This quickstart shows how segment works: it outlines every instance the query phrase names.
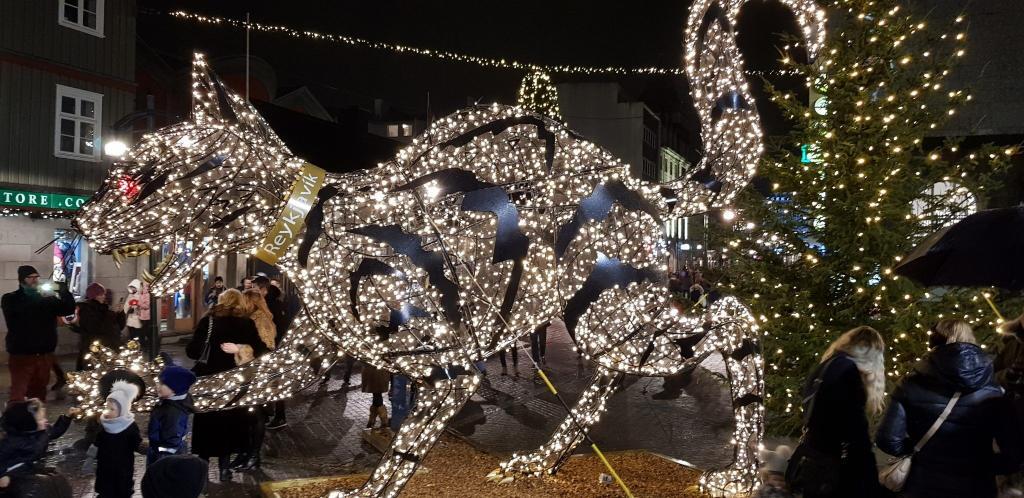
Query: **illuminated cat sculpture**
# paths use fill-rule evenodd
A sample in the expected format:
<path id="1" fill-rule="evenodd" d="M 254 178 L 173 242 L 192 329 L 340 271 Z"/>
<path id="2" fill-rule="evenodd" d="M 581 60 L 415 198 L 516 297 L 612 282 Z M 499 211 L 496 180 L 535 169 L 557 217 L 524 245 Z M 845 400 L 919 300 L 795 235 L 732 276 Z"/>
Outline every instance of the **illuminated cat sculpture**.
<path id="1" fill-rule="evenodd" d="M 335 496 L 396 496 L 445 427 L 480 384 L 474 363 L 518 344 L 517 339 L 551 318 L 563 319 L 579 352 L 596 365 L 596 377 L 545 446 L 503 463 L 499 472 L 510 477 L 555 472 L 599 418 L 623 374 L 665 376 L 690 368 L 714 353 L 723 357 L 735 415 L 733 464 L 702 475 L 704 489 L 719 494 L 744 493 L 756 485 L 756 456 L 763 429 L 763 368 L 754 320 L 736 299 L 724 297 L 696 316 L 678 315 L 668 303 L 662 228 L 665 220 L 726 206 L 751 177 L 762 148 L 757 115 L 744 79 L 732 29 L 742 1 L 695 3 L 686 30 L 686 69 L 701 124 L 705 155 L 692 176 L 667 183 L 653 185 L 631 176 L 626 165 L 554 120 L 522 108 L 497 105 L 467 109 L 438 120 L 391 161 L 363 171 L 328 176 L 304 220 L 304 230 L 277 263 L 297 286 L 306 307 L 276 351 L 231 371 L 200 379 L 192 391 L 198 410 L 208 411 L 258 404 L 288 397 L 317 379 L 343 353 L 409 377 L 421 385 L 419 400 L 369 480 L 360 489 Z M 152 292 L 160 296 L 181 288 L 201 265 L 231 252 L 254 253 L 281 216 L 294 181 L 306 170 L 249 104 L 225 88 L 198 54 L 193 64 L 193 119 L 146 135 L 114 169 L 108 181 L 83 208 L 75 223 L 96 250 L 120 258 L 158 248 L 167 255 L 150 278 Z M 97 369 L 75 374 L 70 387 L 87 411 L 101 408 L 98 379 L 109 370 L 131 369 L 151 383 L 159 365 L 145 362 L 136 347 L 114 352 L 97 346 L 91 360 Z M 808 0 L 788 0 L 814 52 L 822 43 L 824 15 Z M 151 388 L 139 409 L 145 410 L 156 400 Z"/>

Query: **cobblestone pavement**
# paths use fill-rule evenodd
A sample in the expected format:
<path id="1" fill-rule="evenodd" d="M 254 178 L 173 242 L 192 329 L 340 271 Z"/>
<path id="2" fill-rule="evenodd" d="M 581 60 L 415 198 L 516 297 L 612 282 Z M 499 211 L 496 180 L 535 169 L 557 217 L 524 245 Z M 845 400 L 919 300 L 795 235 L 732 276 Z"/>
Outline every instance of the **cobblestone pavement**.
<path id="1" fill-rule="evenodd" d="M 628 377 L 619 392 L 609 401 L 607 413 L 591 434 L 604 450 L 646 449 L 691 462 L 702 469 L 728 463 L 732 453 L 728 443 L 733 424 L 726 385 L 714 372 L 722 366 L 708 363 L 690 375 L 668 380 Z M 216 465 L 212 463 L 207 497 L 260 497 L 259 483 L 264 481 L 366 472 L 372 469 L 381 455 L 361 438 L 370 405 L 370 395 L 359 392 L 358 365 L 349 385 L 342 382 L 343 365 L 337 366 L 331 379 L 296 396 L 288 404 L 289 427 L 268 432 L 261 471 L 245 474 L 236 473 L 231 483 L 217 483 Z M 488 378 L 450 427 L 483 451 L 501 455 L 529 451 L 541 444 L 566 415 L 564 409 L 542 384 L 536 383 L 527 348 L 521 350 L 517 377 L 509 359 L 510 375 L 502 377 L 497 357 L 488 361 Z M 546 371 L 570 405 L 588 383 L 591 369 L 579 362 L 567 337 L 549 337 Z M 83 436 L 83 424 L 74 424 L 68 434 L 53 444 L 45 462 L 71 478 L 76 496 L 92 498 L 94 459 L 72 448 L 72 443 Z M 50 399 L 51 419 L 68 407 L 68 401 Z M 144 473 L 144 456 L 136 457 L 136 483 Z M 164 346 L 177 359 L 183 359 L 182 345 Z M 0 368 L 0 386 L 9 386 L 6 368 Z M 145 431 L 147 414 L 138 414 L 137 423 Z M 73 366 L 73 357 L 61 360 L 66 368 Z"/>

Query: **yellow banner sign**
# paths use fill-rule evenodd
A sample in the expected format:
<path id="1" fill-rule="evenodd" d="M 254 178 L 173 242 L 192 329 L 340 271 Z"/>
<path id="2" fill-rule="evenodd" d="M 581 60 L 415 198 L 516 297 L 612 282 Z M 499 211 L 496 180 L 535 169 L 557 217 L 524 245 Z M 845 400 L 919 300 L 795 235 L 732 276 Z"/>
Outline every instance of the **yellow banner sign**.
<path id="1" fill-rule="evenodd" d="M 302 169 L 297 175 L 283 209 L 276 223 L 256 252 L 256 257 L 271 265 L 276 264 L 279 258 L 284 255 L 294 242 L 304 224 L 304 220 L 313 205 L 326 177 L 326 171 L 306 162 Z"/>

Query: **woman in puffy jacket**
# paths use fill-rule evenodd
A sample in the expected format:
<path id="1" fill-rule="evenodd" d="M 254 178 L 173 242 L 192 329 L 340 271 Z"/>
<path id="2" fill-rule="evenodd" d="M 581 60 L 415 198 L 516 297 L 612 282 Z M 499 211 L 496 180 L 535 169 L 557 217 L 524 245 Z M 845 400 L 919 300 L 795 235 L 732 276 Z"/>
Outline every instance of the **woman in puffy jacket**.
<path id="1" fill-rule="evenodd" d="M 994 382 L 992 360 L 976 343 L 971 327 L 964 321 L 947 319 L 939 322 L 931 331 L 929 339 L 930 352 L 904 378 L 894 392 L 890 403 L 876 434 L 876 445 L 889 455 L 902 456 L 913 454 L 915 446 L 940 416 L 955 393 L 960 393 L 960 397 L 942 425 L 914 457 L 901 495 L 909 497 L 996 497 L 996 474 L 1011 472 L 1018 452 L 1011 427 L 1010 411 L 1001 388 Z M 993 451 L 993 440 L 998 446 L 1000 453 Z"/>

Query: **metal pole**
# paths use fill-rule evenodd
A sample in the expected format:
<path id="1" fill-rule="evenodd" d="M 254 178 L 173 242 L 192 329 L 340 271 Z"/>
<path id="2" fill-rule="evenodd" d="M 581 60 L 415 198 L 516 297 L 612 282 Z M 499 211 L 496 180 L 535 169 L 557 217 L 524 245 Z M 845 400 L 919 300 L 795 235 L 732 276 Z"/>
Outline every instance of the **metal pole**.
<path id="1" fill-rule="evenodd" d="M 160 318 L 161 304 L 160 299 L 156 299 L 150 293 L 150 300 L 149 341 L 147 353 L 150 359 L 156 358 L 160 350 Z M 155 131 L 155 96 L 151 94 L 146 96 L 146 107 L 149 112 L 147 116 L 147 132 Z M 151 272 L 155 271 L 161 257 L 159 253 L 159 248 L 151 248 L 149 256 L 149 267 Z"/>
<path id="2" fill-rule="evenodd" d="M 148 333 L 149 337 L 149 344 L 146 352 L 151 360 L 158 356 L 160 351 L 161 342 L 160 331 L 160 313 L 162 306 L 162 298 L 157 298 L 150 293 L 150 325 Z M 159 249 L 155 248 L 150 250 L 149 259 L 150 272 L 155 271 L 160 259 Z"/>
<path id="3" fill-rule="evenodd" d="M 245 59 L 246 63 L 245 80 L 245 96 L 247 101 L 249 101 L 250 95 L 250 15 L 247 11 L 246 16 L 246 30 L 245 53 L 246 51 Z"/>

